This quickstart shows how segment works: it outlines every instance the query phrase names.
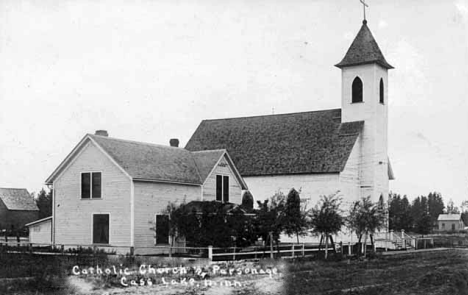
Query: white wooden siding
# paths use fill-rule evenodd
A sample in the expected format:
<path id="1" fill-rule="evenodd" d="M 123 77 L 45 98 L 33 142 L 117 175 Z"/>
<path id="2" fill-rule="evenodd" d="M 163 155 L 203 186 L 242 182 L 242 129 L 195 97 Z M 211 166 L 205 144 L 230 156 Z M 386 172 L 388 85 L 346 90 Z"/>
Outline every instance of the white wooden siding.
<path id="1" fill-rule="evenodd" d="M 51 229 L 52 219 L 49 219 L 42 222 L 39 222 L 35 224 L 29 226 L 29 242 L 31 243 L 46 244 L 50 244 L 51 242 Z"/>
<path id="2" fill-rule="evenodd" d="M 185 201 L 187 203 L 196 200 L 200 200 L 201 194 L 201 186 L 194 186 L 178 184 L 157 183 L 145 182 L 134 182 L 134 215 L 135 219 L 134 223 L 135 229 L 134 233 L 135 253 L 139 254 L 149 252 L 148 249 L 138 249 L 144 247 L 149 247 L 154 248 L 155 236 L 155 216 L 162 213 L 170 201 L 179 204 Z"/>
<path id="3" fill-rule="evenodd" d="M 349 203 L 355 200 L 357 200 L 361 197 L 360 178 L 360 172 L 361 150 L 361 142 L 359 137 L 354 146 L 343 171 L 340 174 L 340 191 L 345 203 Z"/>
<path id="4" fill-rule="evenodd" d="M 211 201 L 216 200 L 216 175 L 229 176 L 229 202 L 239 204 L 241 204 L 242 198 L 242 188 L 233 171 L 231 167 L 226 160 L 224 156 L 206 180 L 203 187 L 203 201 Z"/>
<path id="5" fill-rule="evenodd" d="M 131 240 L 130 200 L 131 180 L 99 149 L 90 141 L 83 149 L 54 183 L 55 205 L 55 244 L 73 244 L 88 245 L 92 243 L 92 214 L 110 214 L 110 244 L 117 246 L 130 246 Z M 101 171 L 101 199 L 81 199 L 81 172 Z"/>
<path id="6" fill-rule="evenodd" d="M 308 200 L 308 208 L 315 206 L 321 195 L 329 195 L 336 192 L 340 189 L 339 174 L 310 174 L 306 175 L 285 175 L 269 176 L 243 177 L 253 195 L 256 205 L 256 201 L 262 201 L 268 199 L 277 192 L 280 191 L 287 196 L 290 190 L 294 188 L 301 191 L 300 198 Z"/>

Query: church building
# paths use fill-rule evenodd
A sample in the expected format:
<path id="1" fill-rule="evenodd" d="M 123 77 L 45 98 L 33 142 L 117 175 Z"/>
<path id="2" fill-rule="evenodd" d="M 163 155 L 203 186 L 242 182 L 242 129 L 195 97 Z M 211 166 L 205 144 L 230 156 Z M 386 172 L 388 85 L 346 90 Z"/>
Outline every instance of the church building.
<path id="1" fill-rule="evenodd" d="M 207 120 L 203 120 L 194 133 L 185 148 L 190 151 L 226 149 L 256 200 L 264 201 L 280 190 L 286 195 L 292 187 L 301 192 L 301 199 L 309 199 L 309 208 L 315 205 L 321 196 L 337 193 L 343 198 L 344 205 L 360 198 L 370 196 L 376 202 L 381 195 L 387 201 L 389 190 L 389 180 L 394 179 L 388 155 L 388 70 L 393 69 L 385 58 L 364 19 L 361 28 L 342 60 L 334 66 L 341 69 L 342 79 L 341 109 L 335 109 L 248 117 Z"/>

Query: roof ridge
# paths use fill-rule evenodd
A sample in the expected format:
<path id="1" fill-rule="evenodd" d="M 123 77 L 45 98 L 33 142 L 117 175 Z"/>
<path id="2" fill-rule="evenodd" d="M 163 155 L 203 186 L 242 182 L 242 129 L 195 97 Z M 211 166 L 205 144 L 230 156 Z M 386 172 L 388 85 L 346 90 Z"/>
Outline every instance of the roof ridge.
<path id="1" fill-rule="evenodd" d="M 170 149 L 179 150 L 183 150 L 187 152 L 191 152 L 181 147 L 174 147 L 166 145 L 153 143 L 139 141 L 124 139 L 112 137 L 105 136 L 101 136 L 93 134 L 88 133 L 87 135 L 89 135 L 93 137 L 96 137 L 106 139 L 110 139 L 125 142 L 140 144 L 153 146 L 165 148 Z"/>
<path id="2" fill-rule="evenodd" d="M 211 149 L 209 150 L 192 151 L 189 152 L 193 153 L 203 153 L 210 152 L 214 152 L 219 151 L 224 152 L 228 151 L 225 149 Z"/>
<path id="3" fill-rule="evenodd" d="M 205 119 L 202 121 L 214 121 L 231 120 L 235 119 L 252 118 L 266 117 L 281 116 L 295 115 L 300 114 L 315 113 L 320 112 L 335 111 L 340 110 L 341 112 L 341 108 L 336 108 L 332 109 L 320 110 L 309 111 L 297 112 L 278 114 L 259 115 L 249 116 L 233 117 L 229 118 L 211 119 Z"/>

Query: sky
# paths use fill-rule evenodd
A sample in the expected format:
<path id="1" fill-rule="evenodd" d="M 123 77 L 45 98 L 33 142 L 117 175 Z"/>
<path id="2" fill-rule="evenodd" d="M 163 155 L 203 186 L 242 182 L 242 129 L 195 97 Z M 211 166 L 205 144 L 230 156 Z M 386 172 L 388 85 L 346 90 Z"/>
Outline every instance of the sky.
<path id="1" fill-rule="evenodd" d="M 154 1 L 104 0 L 46 0 L 40 1 L 0 0 L 0 187 L 24 187 L 37 193 L 44 185 L 45 180 L 84 136 L 98 129 L 106 129 L 111 137 L 168 145 L 169 138 L 179 138 L 183 147 L 203 119 L 208 119 L 297 112 L 339 108 L 341 101 L 341 71 L 335 66 L 343 57 L 360 28 L 363 17 L 363 8 L 359 0 L 233 0 L 225 1 L 207 0 L 189 1 L 167 0 Z M 468 6 L 468 0 L 445 1 L 435 0 L 366 0 L 368 25 L 388 62 L 396 68 L 389 73 L 389 155 L 396 178 L 390 185 L 391 191 L 413 198 L 434 191 L 440 192 L 446 203 L 450 198 L 458 205 L 468 198 Z"/>

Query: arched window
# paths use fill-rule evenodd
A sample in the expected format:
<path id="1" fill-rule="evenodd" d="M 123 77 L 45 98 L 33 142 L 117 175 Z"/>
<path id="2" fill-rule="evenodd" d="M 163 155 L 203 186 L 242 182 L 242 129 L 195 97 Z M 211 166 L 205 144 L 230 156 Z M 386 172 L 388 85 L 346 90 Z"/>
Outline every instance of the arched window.
<path id="1" fill-rule="evenodd" d="M 384 104 L 384 86 L 383 79 L 380 79 L 380 100 L 379 100 L 381 104 Z"/>
<path id="2" fill-rule="evenodd" d="M 352 103 L 362 102 L 363 100 L 363 84 L 360 78 L 358 77 L 356 77 L 353 82 L 352 85 Z"/>

